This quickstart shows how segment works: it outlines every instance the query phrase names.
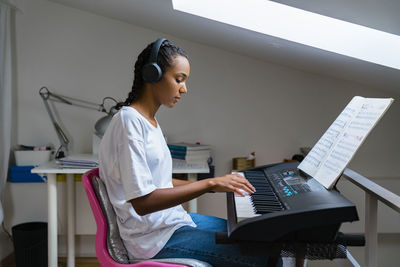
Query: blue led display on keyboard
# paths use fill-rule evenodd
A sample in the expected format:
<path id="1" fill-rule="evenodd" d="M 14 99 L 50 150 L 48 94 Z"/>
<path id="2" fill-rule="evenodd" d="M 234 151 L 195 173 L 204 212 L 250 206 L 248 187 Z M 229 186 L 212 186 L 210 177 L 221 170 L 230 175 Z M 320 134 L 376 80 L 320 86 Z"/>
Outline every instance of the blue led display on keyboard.
<path id="1" fill-rule="evenodd" d="M 299 194 L 305 193 L 313 191 L 317 191 L 322 189 L 311 177 L 304 177 L 299 174 L 297 169 L 288 169 L 286 170 L 281 170 L 277 172 L 271 174 L 267 174 L 270 180 L 275 186 L 280 196 L 287 197 L 293 197 Z"/>

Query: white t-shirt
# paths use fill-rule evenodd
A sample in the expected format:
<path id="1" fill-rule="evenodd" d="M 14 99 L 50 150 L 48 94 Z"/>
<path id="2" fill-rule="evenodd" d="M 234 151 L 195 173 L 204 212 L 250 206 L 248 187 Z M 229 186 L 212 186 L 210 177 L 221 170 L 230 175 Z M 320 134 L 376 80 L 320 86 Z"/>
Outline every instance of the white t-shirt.
<path id="1" fill-rule="evenodd" d="M 109 197 L 117 216 L 117 220 L 121 236 L 130 258 L 138 258 L 147 259 L 156 255 L 165 245 L 175 230 L 185 225 L 196 226 L 190 217 L 181 205 L 142 216 L 138 215 L 135 211 L 129 200 L 146 195 L 158 188 L 172 188 L 172 162 L 171 155 L 157 120 L 157 128 L 153 125 L 135 109 L 125 105 L 113 118 L 102 139 L 99 150 L 99 165 L 100 177 L 105 183 Z"/>

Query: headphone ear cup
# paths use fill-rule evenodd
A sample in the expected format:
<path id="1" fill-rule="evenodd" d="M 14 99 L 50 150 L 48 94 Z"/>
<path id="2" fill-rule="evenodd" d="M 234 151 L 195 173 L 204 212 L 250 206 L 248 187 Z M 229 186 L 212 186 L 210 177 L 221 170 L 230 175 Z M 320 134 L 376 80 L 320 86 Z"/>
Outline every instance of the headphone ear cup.
<path id="1" fill-rule="evenodd" d="M 143 80 L 150 83 L 154 83 L 160 80 L 162 76 L 162 71 L 158 64 L 154 63 L 148 63 L 143 67 L 142 74 Z"/>

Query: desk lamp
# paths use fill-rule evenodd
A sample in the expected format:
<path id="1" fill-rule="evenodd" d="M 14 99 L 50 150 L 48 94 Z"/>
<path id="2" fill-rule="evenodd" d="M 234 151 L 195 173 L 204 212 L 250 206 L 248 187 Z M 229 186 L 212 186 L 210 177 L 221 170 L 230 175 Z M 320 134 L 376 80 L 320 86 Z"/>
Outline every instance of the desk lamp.
<path id="1" fill-rule="evenodd" d="M 63 96 L 50 92 L 47 87 L 42 87 L 39 91 L 40 96 L 41 96 L 52 123 L 54 127 L 61 144 L 56 154 L 56 159 L 61 158 L 67 156 L 64 154 L 68 152 L 68 148 L 69 140 L 64 132 L 60 126 L 57 122 L 55 118 L 48 102 L 51 101 L 56 102 L 60 102 L 65 104 L 77 106 L 94 110 L 108 114 L 100 119 L 95 123 L 95 134 L 101 138 L 108 126 L 113 116 L 117 111 L 115 106 L 111 107 L 108 112 L 104 106 L 105 100 L 113 100 L 116 104 L 117 102 L 114 98 L 108 97 L 103 98 L 102 104 L 98 104 L 82 100 L 69 97 Z"/>

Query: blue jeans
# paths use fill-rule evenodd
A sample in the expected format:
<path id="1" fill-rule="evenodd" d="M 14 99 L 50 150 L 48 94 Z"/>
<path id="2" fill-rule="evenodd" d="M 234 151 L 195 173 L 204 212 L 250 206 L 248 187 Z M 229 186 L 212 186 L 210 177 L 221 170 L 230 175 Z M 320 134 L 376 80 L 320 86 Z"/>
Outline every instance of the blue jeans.
<path id="1" fill-rule="evenodd" d="M 165 246 L 154 258 L 192 258 L 210 263 L 214 267 L 253 266 L 267 266 L 268 256 L 245 256 L 240 254 L 240 250 L 238 244 L 215 244 L 215 232 L 227 232 L 227 222 L 225 219 L 194 213 L 189 213 L 193 220 L 197 225 L 198 227 L 184 226 L 176 230 Z"/>

